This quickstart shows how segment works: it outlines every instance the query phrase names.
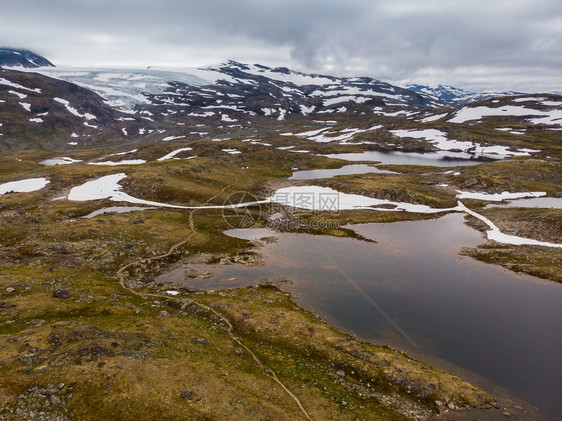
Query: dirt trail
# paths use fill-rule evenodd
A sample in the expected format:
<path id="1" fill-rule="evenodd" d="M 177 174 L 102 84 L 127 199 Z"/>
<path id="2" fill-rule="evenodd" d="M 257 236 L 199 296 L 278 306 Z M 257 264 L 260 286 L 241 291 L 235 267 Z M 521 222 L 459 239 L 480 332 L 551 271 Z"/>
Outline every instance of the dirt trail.
<path id="1" fill-rule="evenodd" d="M 295 402 L 303 414 L 308 420 L 312 421 L 312 419 L 306 411 L 299 399 L 290 391 L 278 377 L 274 371 L 263 363 L 250 348 L 241 341 L 234 333 L 234 327 L 228 318 L 216 310 L 208 306 L 193 299 L 189 300 L 202 308 L 215 314 L 226 324 L 228 328 L 226 332 L 233 340 L 248 352 L 259 367 L 266 373 L 270 375 L 273 379 Z M 122 266 L 117 272 L 119 279 L 119 284 L 125 289 L 138 296 L 145 298 L 154 297 L 170 299 L 170 297 L 159 294 L 151 293 L 146 293 L 138 291 L 126 285 L 123 273 L 128 268 L 142 262 L 150 262 L 168 257 L 179 247 L 187 243 L 193 236 L 196 232 L 194 227 L 193 214 L 198 209 L 192 209 L 189 214 L 189 218 L 190 234 L 183 240 L 171 246 L 167 253 L 149 258 L 145 259 L 140 259 Z M 229 185 L 221 190 L 218 194 L 209 199 L 205 204 L 211 201 L 222 194 L 226 190 L 233 186 Z M 180 298 L 175 300 L 183 301 Z"/>

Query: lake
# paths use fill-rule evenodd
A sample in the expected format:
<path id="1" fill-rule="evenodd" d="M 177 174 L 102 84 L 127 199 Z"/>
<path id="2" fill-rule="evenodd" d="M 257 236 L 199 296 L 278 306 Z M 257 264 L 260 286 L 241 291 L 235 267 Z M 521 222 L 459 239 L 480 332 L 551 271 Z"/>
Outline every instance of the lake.
<path id="1" fill-rule="evenodd" d="M 491 160 L 479 160 L 469 153 L 445 151 L 429 152 L 424 153 L 418 152 L 386 151 L 366 151 L 361 153 L 340 153 L 323 155 L 330 158 L 339 159 L 350 161 L 364 161 L 379 162 L 390 165 L 420 165 L 446 167 L 466 166 L 482 164 Z"/>
<path id="2" fill-rule="evenodd" d="M 289 180 L 302 180 L 317 179 L 330 178 L 341 175 L 348 175 L 372 173 L 385 174 L 399 174 L 395 172 L 381 169 L 374 166 L 363 164 L 354 164 L 352 165 L 346 165 L 337 169 L 321 169 L 297 171 L 293 173 Z"/>
<path id="3" fill-rule="evenodd" d="M 249 240 L 272 236 L 278 237 L 277 242 L 265 244 L 259 248 L 266 265 L 249 267 L 240 265 L 190 265 L 195 268 L 216 272 L 211 279 L 186 279 L 184 266 L 158 278 L 162 281 L 182 281 L 194 288 L 204 290 L 244 286 L 267 280 L 291 280 L 283 288 L 293 293 L 300 305 L 312 311 L 337 328 L 352 332 L 362 338 L 402 349 L 423 360 L 440 360 L 477 374 L 541 408 L 562 414 L 562 361 L 559 354 L 562 349 L 562 285 L 530 276 L 517 274 L 498 266 L 486 264 L 458 254 L 463 246 L 474 246 L 483 242 L 482 234 L 465 225 L 461 214 L 450 214 L 435 220 L 381 224 L 362 224 L 349 227 L 377 244 L 354 239 L 275 232 L 264 229 L 230 230 L 225 234 Z M 383 315 L 377 306 L 389 317 Z"/>

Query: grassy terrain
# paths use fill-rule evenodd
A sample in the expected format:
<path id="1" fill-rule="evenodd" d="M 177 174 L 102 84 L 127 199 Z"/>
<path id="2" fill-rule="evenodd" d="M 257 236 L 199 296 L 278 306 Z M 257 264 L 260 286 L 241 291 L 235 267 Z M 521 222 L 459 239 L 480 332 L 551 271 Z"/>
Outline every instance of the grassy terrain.
<path id="1" fill-rule="evenodd" d="M 557 248 L 534 246 L 513 246 L 489 241 L 475 248 L 464 248 L 462 253 L 488 263 L 499 264 L 511 270 L 552 280 L 558 282 L 562 282 L 561 251 Z M 504 233 L 548 242 L 559 243 L 562 236 L 562 211 L 558 209 L 508 208 L 495 207 L 487 209 L 479 209 L 478 212 L 492 221 Z M 480 221 L 469 216 L 468 224 L 484 232 L 489 228 Z"/>
<path id="2" fill-rule="evenodd" d="M 553 196 L 560 195 L 560 163 L 527 159 L 453 168 L 386 165 L 398 174 L 368 174 L 341 176 L 325 180 L 286 181 L 293 171 L 341 167 L 349 162 L 274 149 L 291 145 L 317 153 L 360 152 L 359 146 L 322 144 L 280 135 L 268 126 L 259 139 L 274 146 L 253 145 L 241 138 L 215 142 L 187 137 L 183 142 L 140 145 L 126 159 L 147 159 L 146 165 L 104 166 L 85 165 L 90 160 L 120 160 L 106 155 L 134 148 L 94 149 L 79 148 L 72 152 L 12 151 L 0 155 L 0 183 L 32 177 L 47 177 L 51 183 L 38 192 L 0 195 L 0 420 L 22 420 L 42 411 L 56 419 L 308 419 L 393 419 L 433 419 L 443 408 L 488 407 L 494 398 L 465 382 L 389 348 L 371 345 L 332 329 L 315 316 L 299 308 L 287 294 L 271 286 L 204 293 L 185 291 L 175 298 L 153 287 L 153 278 L 185 260 L 204 254 L 216 259 L 249 256 L 251 243 L 222 234 L 229 227 L 219 210 L 186 211 L 163 209 L 82 218 L 91 212 L 117 203 L 106 200 L 79 203 L 56 199 L 67 195 L 72 187 L 107 174 L 126 173 L 128 177 L 121 182 L 124 191 L 138 198 L 181 205 L 222 204 L 230 193 L 244 190 L 264 199 L 277 188 L 292 184 L 328 186 L 343 192 L 437 207 L 455 207 L 457 190 L 489 192 L 544 191 Z M 559 251 L 551 248 L 504 246 L 489 242 L 463 253 L 514 270 L 561 281 Z M 467 205 L 494 221 L 504 232 L 547 241 L 561 242 L 560 211 L 504 208 L 484 209 L 484 201 L 467 201 Z M 311 223 L 318 220 L 334 221 L 334 227 L 307 225 L 297 230 L 314 234 L 357 236 L 342 224 L 429 219 L 437 215 L 362 210 L 319 214 L 308 212 L 289 213 L 289 217 Z M 533 133 L 517 141 L 485 123 L 482 127 L 440 125 L 460 139 L 483 140 L 488 136 L 515 147 L 535 147 L 541 134 Z M 370 127 L 377 123 L 426 127 L 421 123 L 375 117 L 359 121 L 350 117 L 337 117 L 338 127 Z M 50 167 L 36 164 L 42 159 L 62 155 L 84 160 L 81 164 Z M 198 155 L 198 159 L 157 161 L 159 157 L 187 144 L 194 149 L 182 157 Z M 388 141 L 397 142 L 387 132 L 361 133 L 361 139 L 380 146 Z M 296 132 L 315 129 L 318 125 L 296 121 L 283 123 L 283 130 Z M 428 143 L 403 140 L 402 145 L 416 150 L 432 149 Z M 546 134 L 545 146 L 555 156 L 555 139 Z M 268 214 L 255 211 L 258 226 L 266 226 Z M 117 272 L 128 264 L 123 286 Z M 239 149 L 242 155 L 226 155 L 224 148 Z M 484 229 L 478 222 L 469 218 L 475 228 Z"/>
<path id="3" fill-rule="evenodd" d="M 294 400 L 273 380 L 272 371 L 304 406 L 311 419 L 357 419 L 383 419 L 432 418 L 440 405 L 450 404 L 455 407 L 489 405 L 491 397 L 457 378 L 417 362 L 396 351 L 363 343 L 332 329 L 313 316 L 297 307 L 288 295 L 274 288 L 243 289 L 209 294 L 185 293 L 179 298 L 135 294 L 118 284 L 116 269 L 138 257 L 150 258 L 163 253 L 190 234 L 188 213 L 162 210 L 99 216 L 90 220 L 78 217 L 103 204 L 43 203 L 37 193 L 23 194 L 30 206 L 19 213 L 9 209 L 1 211 L 2 267 L 0 278 L 0 406 L 5 420 L 27 419 L 36 411 L 70 419 L 233 419 L 305 419 Z M 195 233 L 186 244 L 166 259 L 144 260 L 127 272 L 131 282 L 147 279 L 176 259 L 203 251 L 221 254 L 245 250 L 246 242 L 221 235 L 221 217 L 210 211 L 194 217 Z M 248 349 L 242 349 L 225 331 L 224 322 L 203 306 L 211 306 L 233 324 L 235 333 Z M 66 290 L 68 298 L 53 297 L 53 291 Z M 247 350 L 251 350 L 266 367 L 259 366 Z"/>

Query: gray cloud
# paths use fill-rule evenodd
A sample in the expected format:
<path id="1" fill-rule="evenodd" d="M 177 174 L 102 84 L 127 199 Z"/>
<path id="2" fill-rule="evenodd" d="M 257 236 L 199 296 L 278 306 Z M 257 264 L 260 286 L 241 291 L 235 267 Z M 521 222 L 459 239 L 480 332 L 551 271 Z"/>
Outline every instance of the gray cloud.
<path id="1" fill-rule="evenodd" d="M 190 66 L 215 63 L 229 59 L 293 67 L 301 70 L 346 75 L 367 75 L 388 80 L 453 84 L 460 87 L 482 89 L 561 90 L 562 46 L 562 3 L 558 0 L 461 0 L 282 0 L 209 0 L 205 1 L 81 0 L 3 0 L 0 18 L 0 38 L 5 46 L 18 46 L 33 49 L 59 64 L 136 66 L 159 65 Z"/>

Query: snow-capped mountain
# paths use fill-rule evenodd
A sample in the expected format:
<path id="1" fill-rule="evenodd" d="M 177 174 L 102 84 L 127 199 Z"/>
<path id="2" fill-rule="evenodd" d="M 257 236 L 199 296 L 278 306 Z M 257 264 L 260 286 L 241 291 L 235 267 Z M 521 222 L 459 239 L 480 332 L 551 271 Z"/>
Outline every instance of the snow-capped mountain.
<path id="1" fill-rule="evenodd" d="M 0 48 L 0 67 L 20 67 L 25 68 L 50 67 L 55 67 L 50 61 L 43 57 L 26 50 L 7 48 Z"/>
<path id="2" fill-rule="evenodd" d="M 429 125 L 433 124 L 468 125 L 489 118 L 526 125 L 531 124 L 559 130 L 562 104 L 560 97 L 552 95 L 529 96 L 523 95 L 495 98 L 477 102 L 472 101 L 493 94 L 476 94 L 442 85 L 434 89 L 417 85 L 407 89 L 366 77 L 338 77 L 298 72 L 284 67 L 273 68 L 257 64 L 251 65 L 230 61 L 219 65 L 193 69 L 99 69 L 42 67 L 34 68 L 0 68 L 0 148 L 20 148 L 40 143 L 42 147 L 81 146 L 93 147 L 107 144 L 164 141 L 191 136 L 227 136 L 229 132 L 254 133 L 254 127 L 265 124 L 270 127 L 276 123 L 279 127 L 313 121 L 357 119 L 374 122 L 370 127 Z M 510 134 L 517 134 L 522 130 L 507 126 L 497 130 L 509 129 Z M 323 134 L 328 142 L 334 138 Z"/>
<path id="3" fill-rule="evenodd" d="M 366 114 L 389 113 L 407 109 L 444 108 L 448 103 L 425 94 L 421 94 L 367 77 L 340 78 L 292 71 L 286 68 L 270 68 L 259 64 L 249 65 L 230 61 L 218 66 L 195 69 L 188 69 L 189 73 L 207 82 L 199 86 L 177 81 L 169 83 L 169 87 L 156 94 L 144 94 L 150 104 L 138 104 L 134 110 L 149 112 L 157 117 L 162 116 L 189 116 L 201 118 L 216 118 L 227 123 L 234 123 L 252 117 L 264 117 L 280 120 L 299 118 L 310 115 Z"/>
<path id="4" fill-rule="evenodd" d="M 92 90 L 102 96 L 109 105 L 131 110 L 152 112 L 151 106 L 180 106 L 181 110 L 199 114 L 207 112 L 204 107 L 235 110 L 241 113 L 277 118 L 294 115 L 371 112 L 384 108 L 400 109 L 405 108 L 439 108 L 447 106 L 447 102 L 422 93 L 418 93 L 367 77 L 339 78 L 331 76 L 301 73 L 284 68 L 272 68 L 258 64 L 250 65 L 231 61 L 217 66 L 201 68 L 175 69 L 152 68 L 131 70 L 127 69 L 43 68 L 31 70 L 48 76 L 68 81 Z"/>
<path id="5" fill-rule="evenodd" d="M 38 144 L 42 147 L 57 146 L 76 143 L 78 139 L 82 139 L 82 144 L 92 141 L 103 143 L 119 139 L 123 129 L 131 132 L 142 120 L 140 116 L 132 116 L 107 105 L 100 96 L 89 90 L 68 82 L 51 78 L 32 72 L 0 69 L 0 148 L 17 148 L 34 146 Z"/>
<path id="6" fill-rule="evenodd" d="M 495 97 L 501 97 L 515 95 L 521 95 L 521 93 L 511 91 L 507 92 L 487 92 L 475 93 L 451 86 L 438 84 L 435 88 L 425 85 L 410 84 L 405 86 L 404 87 L 415 92 L 426 94 L 447 101 L 451 101 L 457 105 L 461 104 L 465 104 L 476 101 L 480 101 Z"/>
<path id="7" fill-rule="evenodd" d="M 103 97 L 108 105 L 122 109 L 131 110 L 138 104 L 149 104 L 148 95 L 157 94 L 168 88 L 171 82 L 179 82 L 195 86 L 200 86 L 208 82 L 189 73 L 180 71 L 160 70 L 151 68 L 143 69 L 117 69 L 58 67 L 54 68 L 42 67 L 31 70 L 43 75 L 73 83 L 82 87 L 89 89 Z"/>

